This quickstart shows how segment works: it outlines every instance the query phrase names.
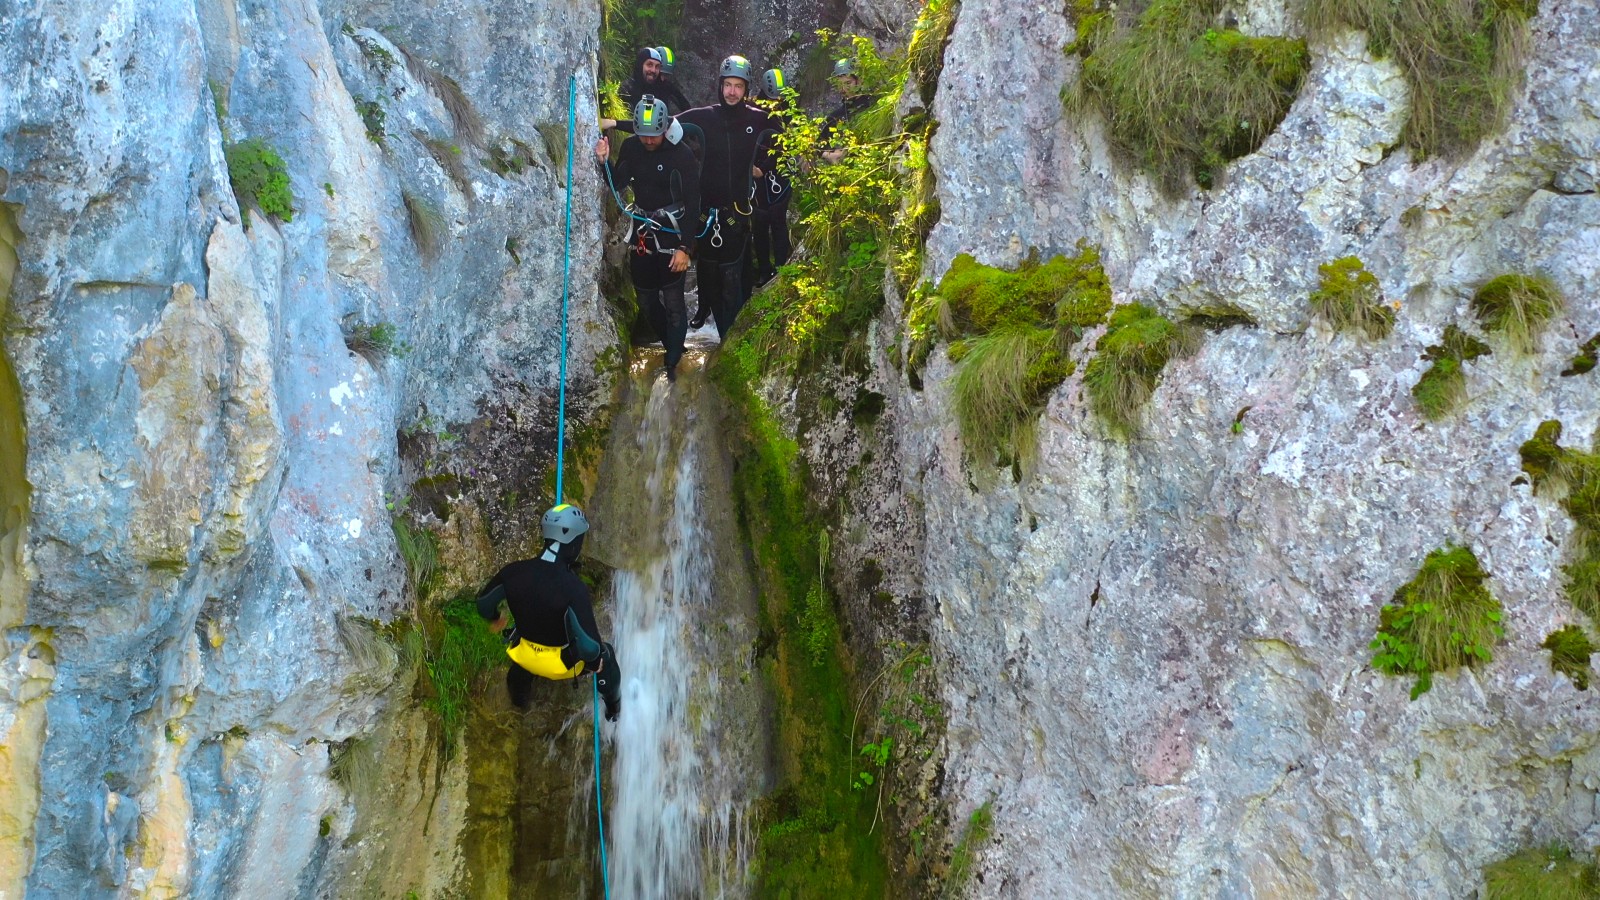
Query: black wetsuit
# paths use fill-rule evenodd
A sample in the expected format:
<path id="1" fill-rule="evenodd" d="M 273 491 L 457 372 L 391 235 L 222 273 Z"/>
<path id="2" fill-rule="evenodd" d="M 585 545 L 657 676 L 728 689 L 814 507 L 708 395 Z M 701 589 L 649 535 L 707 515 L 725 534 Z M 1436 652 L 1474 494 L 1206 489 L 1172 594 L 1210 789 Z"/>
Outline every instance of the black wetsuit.
<path id="1" fill-rule="evenodd" d="M 655 151 L 646 148 L 638 137 L 625 139 L 615 163 L 607 162 L 613 186 L 619 193 L 630 186 L 634 191 L 636 214 L 652 220 L 648 223 L 631 221 L 630 274 L 638 295 L 638 302 L 666 349 L 665 365 L 671 372 L 683 354 L 687 328 L 687 313 L 684 296 L 685 273 L 670 271 L 672 251 L 680 247 L 692 253 L 692 240 L 699 228 L 699 164 L 686 146 L 663 141 Z M 670 210 L 677 217 L 676 225 L 667 214 Z"/>
<path id="2" fill-rule="evenodd" d="M 873 104 L 877 98 L 866 94 L 860 94 L 852 97 L 847 97 L 825 118 L 820 137 L 821 146 L 827 149 L 835 149 L 833 142 L 837 130 L 855 116 Z"/>
<path id="3" fill-rule="evenodd" d="M 756 163 L 763 171 L 763 177 L 756 179 L 756 199 L 753 217 L 753 241 L 755 281 L 757 287 L 774 276 L 777 268 L 787 263 L 793 251 L 788 228 L 788 213 L 792 191 L 789 178 L 780 170 L 777 152 L 777 135 L 764 146 L 763 161 Z M 777 123 L 782 121 L 775 109 L 772 114 Z"/>
<path id="4" fill-rule="evenodd" d="M 680 122 L 698 127 L 704 135 L 704 158 L 701 173 L 701 208 L 708 225 L 697 246 L 696 268 L 701 301 L 715 317 L 719 335 L 725 338 L 754 286 L 754 263 L 748 248 L 751 229 L 754 181 L 750 167 L 764 161 L 762 146 L 782 124 L 759 107 L 742 102 L 736 105 L 718 104 L 689 110 L 677 116 Z"/>
<path id="5" fill-rule="evenodd" d="M 512 562 L 498 571 L 477 596 L 477 612 L 488 622 L 499 618 L 498 605 L 503 595 L 515 626 L 514 637 L 549 647 L 563 647 L 562 662 L 570 667 L 581 659 L 567 631 L 566 612 L 571 609 L 579 627 L 594 641 L 600 642 L 600 635 L 588 589 L 574 570 L 580 540 L 561 547 L 561 553 L 554 562 L 539 558 Z M 620 700 L 620 670 L 610 644 L 603 644 L 598 658 L 604 660 L 598 686 L 606 701 L 608 717 L 612 718 Z M 530 699 L 534 675 L 513 662 L 507 671 L 507 687 L 514 705 L 525 707 Z M 596 659 L 587 659 L 585 668 L 591 672 Z"/>

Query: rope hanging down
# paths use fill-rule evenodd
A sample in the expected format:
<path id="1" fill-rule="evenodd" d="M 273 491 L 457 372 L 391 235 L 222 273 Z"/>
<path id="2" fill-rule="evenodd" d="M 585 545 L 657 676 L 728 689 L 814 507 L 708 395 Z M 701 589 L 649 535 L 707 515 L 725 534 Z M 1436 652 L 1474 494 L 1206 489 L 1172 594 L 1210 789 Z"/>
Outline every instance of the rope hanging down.
<path id="1" fill-rule="evenodd" d="M 563 277 L 561 309 L 559 389 L 556 458 L 557 464 L 555 498 L 557 504 L 564 502 L 564 447 L 568 336 L 568 313 L 570 285 L 572 197 L 574 191 L 573 168 L 575 137 L 577 81 L 576 74 L 569 76 L 569 99 L 567 141 L 566 190 L 564 230 Z M 604 896 L 609 900 L 610 894 L 603 819 L 603 796 L 601 772 L 600 702 L 597 680 L 591 677 L 594 706 L 594 773 L 596 806 Z"/>

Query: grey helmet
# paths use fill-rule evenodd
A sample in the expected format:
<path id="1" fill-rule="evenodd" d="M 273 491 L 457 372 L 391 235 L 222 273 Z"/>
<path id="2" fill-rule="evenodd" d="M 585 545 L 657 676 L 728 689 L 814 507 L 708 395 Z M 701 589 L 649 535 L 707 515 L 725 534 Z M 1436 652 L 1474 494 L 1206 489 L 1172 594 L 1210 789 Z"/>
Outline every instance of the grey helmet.
<path id="1" fill-rule="evenodd" d="M 765 71 L 762 78 L 762 95 L 773 100 L 781 99 L 783 89 L 787 85 L 782 69 L 774 68 Z"/>
<path id="2" fill-rule="evenodd" d="M 847 58 L 835 61 L 830 77 L 835 78 L 857 74 L 857 67 L 853 60 Z"/>
<path id="3" fill-rule="evenodd" d="M 651 48 L 657 52 L 660 61 L 662 74 L 672 75 L 675 68 L 675 57 L 672 50 L 669 47 L 663 46 Z"/>
<path id="4" fill-rule="evenodd" d="M 667 104 L 650 94 L 646 94 L 639 100 L 634 109 L 634 133 L 642 137 L 660 137 L 667 133 L 671 120 Z"/>
<path id="5" fill-rule="evenodd" d="M 665 58 L 661 51 L 661 48 L 651 47 L 641 48 L 647 55 L 647 59 L 655 60 L 662 65 L 665 71 L 666 62 Z"/>
<path id="6" fill-rule="evenodd" d="M 589 525 L 582 511 L 577 507 L 565 502 L 548 510 L 542 518 L 542 534 L 544 539 L 565 545 L 589 531 Z"/>
<path id="7" fill-rule="evenodd" d="M 722 61 L 719 71 L 719 78 L 735 77 L 743 79 L 748 87 L 753 81 L 753 67 L 749 60 L 741 56 L 731 54 Z"/>

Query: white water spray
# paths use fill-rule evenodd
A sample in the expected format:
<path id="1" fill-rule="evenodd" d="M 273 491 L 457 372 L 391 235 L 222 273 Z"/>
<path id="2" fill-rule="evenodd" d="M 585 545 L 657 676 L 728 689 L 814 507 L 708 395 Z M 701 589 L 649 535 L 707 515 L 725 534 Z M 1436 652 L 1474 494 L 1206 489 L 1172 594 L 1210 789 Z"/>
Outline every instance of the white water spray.
<path id="1" fill-rule="evenodd" d="M 751 794 L 748 754 L 724 742 L 724 736 L 748 735 L 752 723 L 724 721 L 723 684 L 737 655 L 729 645 L 730 613 L 721 610 L 713 589 L 713 525 L 704 520 L 701 456 L 706 438 L 697 405 L 698 359 L 684 359 L 685 374 L 675 386 L 655 378 L 636 434 L 643 464 L 632 475 L 646 495 L 648 546 L 614 576 L 612 623 L 624 676 L 622 715 L 612 734 L 607 824 L 611 891 L 614 898 L 744 897 L 750 842 L 745 814 Z M 720 533 L 730 533 L 734 523 L 720 523 Z"/>

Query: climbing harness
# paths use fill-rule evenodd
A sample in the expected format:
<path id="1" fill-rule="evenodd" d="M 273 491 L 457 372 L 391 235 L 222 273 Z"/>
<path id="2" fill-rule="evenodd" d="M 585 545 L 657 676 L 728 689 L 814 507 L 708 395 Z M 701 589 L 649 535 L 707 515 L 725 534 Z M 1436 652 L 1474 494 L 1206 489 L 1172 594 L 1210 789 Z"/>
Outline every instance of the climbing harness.
<path id="1" fill-rule="evenodd" d="M 721 225 L 718 213 L 718 209 L 713 208 L 708 219 L 707 226 L 711 231 L 710 245 L 714 248 L 719 248 L 723 246 L 724 240 L 721 233 Z"/>
<path id="2" fill-rule="evenodd" d="M 572 196 L 574 192 L 573 165 L 575 142 L 577 80 L 574 74 L 569 76 L 569 101 L 566 158 L 566 185 L 559 377 L 559 388 L 555 492 L 557 503 L 562 502 L 563 492 L 565 418 L 568 344 L 568 314 L 570 291 Z M 594 772 L 597 819 L 599 827 L 602 874 L 605 898 L 610 898 L 603 824 L 603 793 L 601 785 L 600 699 L 597 680 L 592 686 L 594 702 Z"/>

